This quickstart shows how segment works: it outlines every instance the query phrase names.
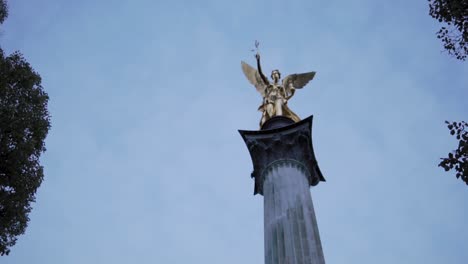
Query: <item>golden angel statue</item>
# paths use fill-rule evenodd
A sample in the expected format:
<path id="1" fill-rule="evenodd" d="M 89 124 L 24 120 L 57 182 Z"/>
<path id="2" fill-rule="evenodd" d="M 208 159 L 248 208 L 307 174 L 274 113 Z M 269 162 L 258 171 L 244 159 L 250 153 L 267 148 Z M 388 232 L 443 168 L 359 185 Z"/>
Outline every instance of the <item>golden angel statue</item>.
<path id="1" fill-rule="evenodd" d="M 314 78 L 316 72 L 310 72 L 298 74 L 291 74 L 284 78 L 281 85 L 279 81 L 281 77 L 279 70 L 272 70 L 271 77 L 274 83 L 270 83 L 261 70 L 260 59 L 259 52 L 255 55 L 257 62 L 257 70 L 248 64 L 242 61 L 241 64 L 243 72 L 250 83 L 255 86 L 257 91 L 263 96 L 263 102 L 258 109 L 258 110 L 263 112 L 260 122 L 260 128 L 269 119 L 275 116 L 284 116 L 289 118 L 296 122 L 300 121 L 300 118 L 292 111 L 291 111 L 287 105 L 288 100 L 294 95 L 295 89 L 299 89 L 305 86 L 308 82 Z"/>

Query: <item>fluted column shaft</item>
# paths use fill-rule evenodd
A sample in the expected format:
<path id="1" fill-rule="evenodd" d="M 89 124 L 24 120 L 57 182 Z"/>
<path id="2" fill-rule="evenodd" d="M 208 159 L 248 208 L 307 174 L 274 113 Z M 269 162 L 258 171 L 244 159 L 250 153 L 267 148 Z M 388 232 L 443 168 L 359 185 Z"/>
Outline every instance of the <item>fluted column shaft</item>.
<path id="1" fill-rule="evenodd" d="M 264 203 L 264 212 L 265 264 L 323 264 L 325 263 L 316 220 L 312 201 L 309 189 L 309 184 L 305 170 L 300 163 L 292 161 L 277 161 L 269 167 L 266 173 L 263 187 Z"/>

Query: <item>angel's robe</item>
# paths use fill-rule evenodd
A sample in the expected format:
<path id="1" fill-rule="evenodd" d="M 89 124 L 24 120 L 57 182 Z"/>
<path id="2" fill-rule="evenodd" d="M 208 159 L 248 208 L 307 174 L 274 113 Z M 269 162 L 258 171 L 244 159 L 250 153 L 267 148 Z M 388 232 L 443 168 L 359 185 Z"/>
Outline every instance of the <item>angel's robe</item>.
<path id="1" fill-rule="evenodd" d="M 264 88 L 266 93 L 265 95 L 265 99 L 263 104 L 259 106 L 258 110 L 263 112 L 264 118 L 262 118 L 260 125 L 261 126 L 269 119 L 275 116 L 283 116 L 287 117 L 291 119 L 295 122 L 299 122 L 300 118 L 287 106 L 287 100 L 282 86 L 276 86 L 275 84 L 271 85 L 271 84 Z M 271 105 L 272 112 L 267 112 L 267 105 Z M 281 113 L 279 114 L 277 110 L 277 105 L 279 104 L 281 108 Z"/>

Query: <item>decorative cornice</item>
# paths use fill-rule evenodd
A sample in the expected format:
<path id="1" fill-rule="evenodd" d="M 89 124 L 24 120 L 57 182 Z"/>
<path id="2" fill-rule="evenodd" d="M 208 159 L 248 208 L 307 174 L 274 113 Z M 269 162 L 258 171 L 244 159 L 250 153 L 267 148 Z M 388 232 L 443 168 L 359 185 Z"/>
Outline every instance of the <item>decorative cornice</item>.
<path id="1" fill-rule="evenodd" d="M 290 125 L 267 130 L 251 131 L 239 130 L 249 150 L 252 160 L 254 169 L 251 175 L 255 180 L 254 194 L 263 194 L 263 185 L 265 172 L 273 163 L 288 160 L 292 160 L 304 166 L 308 171 L 307 175 L 310 186 L 315 186 L 321 181 L 325 180 L 318 166 L 313 150 L 311 134 L 312 122 L 313 115 L 301 121 Z M 274 122 L 273 117 L 269 122 Z M 284 120 L 277 120 L 283 123 Z"/>

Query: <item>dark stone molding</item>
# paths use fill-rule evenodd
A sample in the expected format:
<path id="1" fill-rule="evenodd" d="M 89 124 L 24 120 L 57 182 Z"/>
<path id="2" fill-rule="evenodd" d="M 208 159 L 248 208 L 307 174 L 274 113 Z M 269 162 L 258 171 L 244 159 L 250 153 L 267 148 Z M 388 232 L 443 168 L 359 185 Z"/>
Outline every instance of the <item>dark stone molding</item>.
<path id="1" fill-rule="evenodd" d="M 265 129 L 257 131 L 252 131 L 238 130 L 247 146 L 250 153 L 253 165 L 253 171 L 251 175 L 255 180 L 254 194 L 263 194 L 263 185 L 265 173 L 264 172 L 273 162 L 283 160 L 293 160 L 304 165 L 308 172 L 307 175 L 310 186 L 315 186 L 321 181 L 325 181 L 317 163 L 313 150 L 311 130 L 312 132 L 312 121 L 313 115 L 301 121 L 290 125 L 282 126 L 285 120 L 278 118 L 279 128 L 277 123 L 275 126 L 275 118 L 270 119 L 268 127 L 276 127 L 272 129 Z"/>

